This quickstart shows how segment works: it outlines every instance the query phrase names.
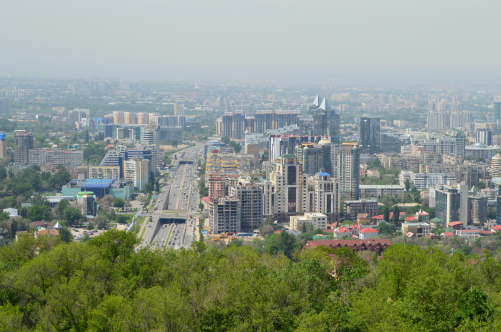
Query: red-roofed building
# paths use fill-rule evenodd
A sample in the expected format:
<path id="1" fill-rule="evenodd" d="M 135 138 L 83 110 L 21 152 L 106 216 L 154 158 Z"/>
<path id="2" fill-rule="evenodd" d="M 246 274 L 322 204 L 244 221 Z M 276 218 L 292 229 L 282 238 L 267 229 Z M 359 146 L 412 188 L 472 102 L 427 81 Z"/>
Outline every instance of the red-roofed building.
<path id="1" fill-rule="evenodd" d="M 492 231 L 481 231 L 481 235 L 491 235 L 496 233 Z"/>
<path id="2" fill-rule="evenodd" d="M 376 252 L 380 256 L 384 250 L 391 246 L 391 241 L 388 239 L 376 239 L 364 240 L 360 239 L 358 240 L 327 240 L 307 241 L 307 242 L 303 249 L 314 248 L 318 246 L 325 246 L 333 249 L 337 249 L 342 247 L 346 247 L 351 249 L 356 252 L 363 250 L 368 250 Z"/>
<path id="3" fill-rule="evenodd" d="M 501 225 L 497 225 L 493 227 L 492 226 L 491 231 L 492 231 L 496 232 L 501 231 Z"/>
<path id="4" fill-rule="evenodd" d="M 41 221 L 37 221 L 30 223 L 30 226 L 34 228 L 41 227 L 45 227 L 45 228 L 47 227 L 49 223 L 43 220 Z"/>
<path id="5" fill-rule="evenodd" d="M 411 222 L 417 221 L 415 220 L 417 219 L 413 216 L 409 216 L 411 217 L 406 217 L 405 220 L 406 223 Z"/>
<path id="6" fill-rule="evenodd" d="M 109 145 L 108 145 L 104 148 L 107 149 L 112 148 L 115 146 L 111 144 Z"/>
<path id="7" fill-rule="evenodd" d="M 362 239 L 369 239 L 373 237 L 377 237 L 379 233 L 378 231 L 373 228 L 366 228 L 359 231 L 359 238 Z"/>
<path id="8" fill-rule="evenodd" d="M 459 221 L 453 221 L 448 224 L 448 227 L 450 227 L 454 229 L 455 230 L 461 230 L 463 227 L 463 222 Z"/>
<path id="9" fill-rule="evenodd" d="M 447 237 L 453 237 L 455 236 L 453 232 L 445 232 L 440 235 L 444 237 L 444 238 Z"/>

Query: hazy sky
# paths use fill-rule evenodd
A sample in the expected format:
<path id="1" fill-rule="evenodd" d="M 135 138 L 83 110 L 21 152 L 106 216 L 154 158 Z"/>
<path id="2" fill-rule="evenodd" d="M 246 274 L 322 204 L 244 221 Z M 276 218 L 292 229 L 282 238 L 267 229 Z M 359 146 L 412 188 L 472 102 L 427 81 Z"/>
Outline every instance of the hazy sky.
<path id="1" fill-rule="evenodd" d="M 323 71 L 334 74 L 401 75 L 413 75 L 442 73 L 476 75 L 501 72 L 501 1 L 383 0 L 306 1 L 284 0 L 197 0 L 162 1 L 92 0 L 79 1 L 57 0 L 3 0 L 0 9 L 0 75 L 15 75 L 57 77 L 76 77 L 107 76 L 168 78 L 174 76 L 233 74 L 237 76 L 247 74 L 263 75 L 283 72 L 314 73 Z"/>

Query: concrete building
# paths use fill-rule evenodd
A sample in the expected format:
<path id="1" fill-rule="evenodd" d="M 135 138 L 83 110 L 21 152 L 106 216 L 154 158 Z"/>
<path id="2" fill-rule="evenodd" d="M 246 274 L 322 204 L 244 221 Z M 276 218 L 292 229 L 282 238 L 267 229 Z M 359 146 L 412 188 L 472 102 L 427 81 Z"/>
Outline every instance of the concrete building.
<path id="1" fill-rule="evenodd" d="M 4 133 L 0 133 L 0 159 L 7 157 L 7 149 L 6 136 Z"/>
<path id="2" fill-rule="evenodd" d="M 481 157 L 487 159 L 492 159 L 492 157 L 496 155 L 500 148 L 498 147 L 493 146 L 489 146 L 483 143 L 479 142 L 476 143 L 470 146 L 465 147 L 465 155 L 468 156 L 472 156 Z"/>
<path id="3" fill-rule="evenodd" d="M 379 232 L 373 228 L 364 228 L 359 231 L 359 239 L 368 239 L 376 237 L 379 235 Z"/>
<path id="4" fill-rule="evenodd" d="M 497 124 L 497 121 L 501 119 L 501 102 L 497 101 L 499 102 L 493 102 L 493 119 Z"/>
<path id="5" fill-rule="evenodd" d="M 301 215 L 304 209 L 306 198 L 306 191 L 307 185 L 306 183 L 307 175 L 303 174 L 301 165 L 293 154 L 284 154 L 277 163 L 273 164 L 274 168 L 267 176 L 267 178 L 264 182 L 264 192 L 263 196 L 264 204 L 264 216 L 285 222 L 288 221 L 288 217 L 295 215 Z"/>
<path id="6" fill-rule="evenodd" d="M 340 216 L 340 191 L 338 179 L 330 177 L 328 173 L 324 172 L 321 172 L 307 178 L 307 184 L 305 202 L 303 212 L 313 212 L 325 214 L 329 221 L 338 221 Z"/>
<path id="7" fill-rule="evenodd" d="M 408 171 L 401 171 L 399 175 L 399 181 L 400 185 L 404 187 L 406 180 L 409 180 L 410 184 L 414 186 L 419 190 L 427 189 L 436 184 L 446 183 L 449 181 L 457 181 L 456 173 L 416 173 Z"/>
<path id="8" fill-rule="evenodd" d="M 52 150 L 30 149 L 29 152 L 29 165 L 62 165 L 66 167 L 71 166 L 78 166 L 82 164 L 84 160 L 84 155 L 83 151 L 63 150 Z"/>
<path id="9" fill-rule="evenodd" d="M 466 123 L 470 123 L 473 121 L 473 117 L 471 113 L 463 111 L 464 112 L 452 112 L 450 116 L 450 128 L 464 128 L 465 124 Z"/>
<path id="10" fill-rule="evenodd" d="M 474 187 L 473 187 L 468 196 L 468 225 L 483 226 L 487 222 L 488 204 L 487 206 L 488 201 L 488 197 L 481 195 L 477 193 Z"/>
<path id="11" fill-rule="evenodd" d="M 501 154 L 497 153 L 492 159 L 491 166 L 491 176 L 492 178 L 496 178 L 501 177 Z"/>
<path id="12" fill-rule="evenodd" d="M 489 128 L 478 128 L 476 132 L 476 141 L 484 144 L 490 146 L 488 145 L 492 145 L 492 130 Z"/>
<path id="13" fill-rule="evenodd" d="M 358 143 L 344 143 L 340 144 L 331 144 L 331 166 L 332 168 L 331 173 L 332 177 L 339 179 L 340 189 L 340 194 L 352 199 L 358 199 L 359 197 L 360 152 Z"/>
<path id="14" fill-rule="evenodd" d="M 77 197 L 77 201 L 79 209 L 83 216 L 95 216 L 96 214 L 96 197 L 93 192 L 89 191 L 85 191 L 83 192 L 79 192 Z"/>
<path id="15" fill-rule="evenodd" d="M 146 159 L 141 159 L 136 158 L 132 159 L 123 161 L 124 175 L 125 180 L 133 183 L 135 188 L 136 188 L 140 191 L 144 190 L 145 186 L 148 181 L 149 177 L 149 161 Z"/>
<path id="16" fill-rule="evenodd" d="M 299 145 L 303 143 L 312 143 L 317 144 L 324 138 L 319 135 L 302 135 L 280 134 L 270 134 L 269 141 L 270 159 L 268 160 L 272 161 L 279 159 L 283 154 L 287 154 L 287 149 L 294 149 L 292 153 L 295 154 L 295 148 Z"/>
<path id="17" fill-rule="evenodd" d="M 401 229 L 403 234 L 406 235 L 409 233 L 413 233 L 415 236 L 420 237 L 427 235 L 432 234 L 432 229 L 430 224 L 422 222 L 417 222 L 419 223 L 402 223 Z"/>
<path id="18" fill-rule="evenodd" d="M 327 216 L 321 213 L 304 213 L 304 215 L 294 216 L 290 216 L 290 226 L 291 230 L 296 231 L 303 231 L 303 225 L 306 225 L 306 229 L 309 230 L 311 225 L 314 230 L 319 229 L 327 229 Z"/>
<path id="19" fill-rule="evenodd" d="M 274 112 L 270 110 L 258 110 L 255 114 L 253 120 L 253 129 L 248 131 L 255 133 L 263 133 L 269 130 L 276 130 L 280 128 L 297 124 L 297 117 L 301 115 L 301 111 L 293 111 L 281 110 Z"/>
<path id="20" fill-rule="evenodd" d="M 14 138 L 15 148 L 15 154 L 14 163 L 20 165 L 24 165 L 29 164 L 29 150 L 33 148 L 33 136 L 31 132 L 27 132 L 23 130 L 16 130 Z"/>
<path id="21" fill-rule="evenodd" d="M 303 164 L 303 173 L 310 175 L 314 175 L 321 171 L 330 171 L 332 167 L 331 166 L 331 142 L 327 138 L 323 138 L 318 144 L 310 143 L 302 143 L 296 146 L 296 154 L 298 161 Z"/>
<path id="22" fill-rule="evenodd" d="M 393 185 L 359 185 L 360 198 L 369 198 L 374 197 L 376 198 L 384 196 L 397 196 L 403 199 L 405 190 L 403 186 Z"/>
<path id="23" fill-rule="evenodd" d="M 117 181 L 120 179 L 120 166 L 89 166 L 88 171 L 89 180 L 90 179 L 109 179 Z"/>
<path id="24" fill-rule="evenodd" d="M 179 116 L 184 116 L 184 104 L 176 104 L 178 103 L 174 104 L 174 115 Z"/>
<path id="25" fill-rule="evenodd" d="M 234 197 L 240 200 L 241 204 L 241 215 L 240 228 L 237 232 L 252 232 L 258 228 L 263 220 L 263 189 L 260 185 L 255 185 L 252 187 L 250 183 L 240 183 L 240 185 L 232 186 L 230 190 L 230 196 Z"/>
<path id="26" fill-rule="evenodd" d="M 153 147 L 152 154 L 152 168 L 156 174 L 158 172 L 158 168 L 160 165 L 159 136 L 160 126 L 151 125 L 147 127 L 141 128 L 141 143 L 149 146 Z"/>
<path id="27" fill-rule="evenodd" d="M 209 195 L 209 197 L 213 199 L 225 197 L 225 181 L 224 177 L 218 176 L 211 176 L 208 181 Z"/>
<path id="28" fill-rule="evenodd" d="M 432 111 L 427 114 L 427 128 L 430 130 L 442 130 L 448 128 L 449 128 L 449 117 L 448 113 L 444 112 L 436 112 Z"/>
<path id="29" fill-rule="evenodd" d="M 459 183 L 449 182 L 449 184 L 445 184 L 435 185 L 429 189 L 429 206 L 436 208 L 436 217 L 442 220 L 447 225 L 452 222 L 457 221 L 461 221 L 464 227 L 468 225 L 468 189 L 466 183 Z"/>
<path id="30" fill-rule="evenodd" d="M 235 233 L 240 231 L 241 227 L 241 201 L 235 197 L 226 197 L 218 199 L 210 199 L 209 204 L 209 233 L 214 234 L 226 233 L 230 232 Z"/>
<path id="31" fill-rule="evenodd" d="M 378 199 L 360 199 L 362 200 L 346 201 L 344 203 L 344 207 L 345 219 L 353 221 L 357 220 L 358 214 L 368 214 L 368 217 L 372 217 L 377 215 L 378 209 Z"/>
<path id="32" fill-rule="evenodd" d="M 380 117 L 361 117 L 360 121 L 359 130 L 359 139 L 360 149 L 362 153 L 367 153 L 372 154 L 380 152 L 381 143 L 380 122 Z"/>

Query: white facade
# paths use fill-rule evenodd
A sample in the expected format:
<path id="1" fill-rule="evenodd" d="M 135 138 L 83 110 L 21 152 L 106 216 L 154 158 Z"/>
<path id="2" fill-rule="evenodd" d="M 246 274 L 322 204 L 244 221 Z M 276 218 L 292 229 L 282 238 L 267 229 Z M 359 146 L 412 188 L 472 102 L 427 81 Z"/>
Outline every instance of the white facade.
<path id="1" fill-rule="evenodd" d="M 399 181 L 400 185 L 404 187 L 406 180 L 409 180 L 410 184 L 414 185 L 419 190 L 421 190 L 429 188 L 436 184 L 441 184 L 457 180 L 456 173 L 415 173 L 411 171 L 401 171 L 399 175 Z"/>
<path id="2" fill-rule="evenodd" d="M 124 174 L 125 180 L 133 182 L 134 186 L 140 190 L 144 190 L 145 185 L 148 181 L 149 175 L 149 161 L 146 159 L 132 159 L 130 160 L 124 160 Z"/>
<path id="3" fill-rule="evenodd" d="M 6 208 L 8 209 L 3 209 L 3 212 L 5 212 L 9 213 L 9 217 L 18 217 L 18 210 L 13 208 Z"/>
<path id="4" fill-rule="evenodd" d="M 302 231 L 303 227 L 303 224 L 309 224 L 313 226 L 313 229 L 327 229 L 327 216 L 323 214 L 319 213 L 306 213 L 301 216 L 290 216 L 290 226 L 293 231 Z"/>
<path id="5" fill-rule="evenodd" d="M 467 229 L 465 230 L 456 230 L 456 236 L 458 236 L 468 238 L 476 238 L 480 237 L 480 232 L 479 230 Z"/>

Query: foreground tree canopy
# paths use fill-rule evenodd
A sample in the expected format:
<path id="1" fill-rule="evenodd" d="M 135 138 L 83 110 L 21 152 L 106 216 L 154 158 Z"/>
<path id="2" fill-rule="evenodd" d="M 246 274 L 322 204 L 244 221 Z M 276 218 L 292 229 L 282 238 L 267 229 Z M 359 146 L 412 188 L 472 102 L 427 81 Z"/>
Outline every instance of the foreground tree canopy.
<path id="1" fill-rule="evenodd" d="M 6 331 L 386 331 L 501 331 L 500 302 L 501 270 L 499 254 L 467 257 L 460 251 L 449 257 L 435 248 L 421 249 L 416 246 L 394 245 L 387 250 L 380 261 L 375 257 L 366 261 L 345 247 L 335 250 L 324 247 L 294 252 L 291 256 L 262 254 L 248 246 L 231 246 L 221 251 L 209 249 L 202 243 L 195 243 L 193 250 L 169 251 L 160 252 L 144 249 L 136 253 L 133 248 L 138 242 L 134 234 L 112 230 L 85 243 L 65 243 L 56 238 L 32 238 L 27 234 L 11 245 L 0 248 L 0 330 Z"/>

